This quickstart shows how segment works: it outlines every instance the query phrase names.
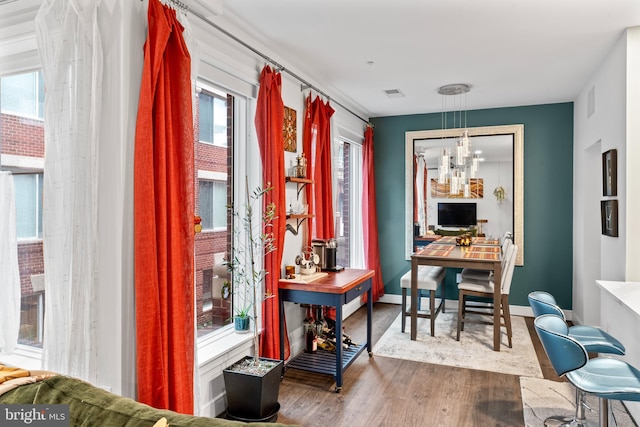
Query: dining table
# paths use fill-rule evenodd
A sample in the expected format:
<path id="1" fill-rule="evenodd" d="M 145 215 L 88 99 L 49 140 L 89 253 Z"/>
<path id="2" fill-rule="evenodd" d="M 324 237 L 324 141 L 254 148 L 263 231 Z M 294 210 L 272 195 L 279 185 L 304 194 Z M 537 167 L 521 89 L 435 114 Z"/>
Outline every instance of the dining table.
<path id="1" fill-rule="evenodd" d="M 411 255 L 411 331 L 410 338 L 415 341 L 417 337 L 417 316 L 418 298 L 417 277 L 418 265 L 438 266 L 456 268 L 468 268 L 493 271 L 494 294 L 493 299 L 494 308 L 493 317 L 493 327 L 494 351 L 500 351 L 500 316 L 501 292 L 502 258 L 500 240 L 489 237 L 472 237 L 470 246 L 458 245 L 456 236 L 444 236 Z"/>

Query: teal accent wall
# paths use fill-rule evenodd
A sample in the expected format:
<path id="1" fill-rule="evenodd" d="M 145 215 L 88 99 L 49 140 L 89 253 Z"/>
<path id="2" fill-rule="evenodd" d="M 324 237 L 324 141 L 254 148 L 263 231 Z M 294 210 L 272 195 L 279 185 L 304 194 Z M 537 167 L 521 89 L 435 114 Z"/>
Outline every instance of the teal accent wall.
<path id="1" fill-rule="evenodd" d="M 467 127 L 524 124 L 524 266 L 516 266 L 510 294 L 510 304 L 528 306 L 527 295 L 534 290 L 545 290 L 555 295 L 558 302 L 565 309 L 572 309 L 572 293 L 573 159 L 573 103 L 552 104 L 467 111 Z M 405 131 L 441 129 L 441 113 L 372 118 L 374 134 L 376 189 L 381 265 L 386 294 L 400 294 L 399 278 L 410 269 L 410 262 L 405 259 L 405 176 L 404 172 L 405 152 Z M 454 271 L 447 274 L 447 298 L 457 299 Z"/>

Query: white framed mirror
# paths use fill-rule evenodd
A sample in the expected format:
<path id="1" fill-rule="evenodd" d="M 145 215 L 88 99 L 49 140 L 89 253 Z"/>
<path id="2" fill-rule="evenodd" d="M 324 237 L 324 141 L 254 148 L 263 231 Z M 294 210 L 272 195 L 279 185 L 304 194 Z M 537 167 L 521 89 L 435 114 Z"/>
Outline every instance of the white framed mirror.
<path id="1" fill-rule="evenodd" d="M 472 205 L 476 209 L 478 225 L 466 224 L 472 226 L 481 227 L 483 233 L 488 237 L 501 237 L 507 230 L 513 233 L 514 241 L 519 247 L 516 264 L 520 266 L 524 265 L 523 164 L 524 124 L 467 128 L 472 151 L 482 151 L 477 155 L 481 159 L 475 189 L 465 197 L 463 192 L 455 196 L 448 195 L 449 186 L 444 194 L 438 183 L 438 163 L 443 153 L 443 148 L 454 146 L 461 136 L 464 129 L 450 129 L 411 131 L 405 133 L 405 247 L 406 259 L 410 259 L 416 245 L 416 237 L 423 237 L 429 228 L 438 228 L 438 204 L 461 202 Z M 418 186 L 416 182 L 416 165 L 419 158 L 420 167 L 427 169 L 426 180 L 418 174 Z M 500 187 L 506 191 L 503 201 L 493 193 Z M 421 191 L 418 199 L 414 205 L 414 194 Z M 449 153 L 455 153 L 455 147 Z"/>

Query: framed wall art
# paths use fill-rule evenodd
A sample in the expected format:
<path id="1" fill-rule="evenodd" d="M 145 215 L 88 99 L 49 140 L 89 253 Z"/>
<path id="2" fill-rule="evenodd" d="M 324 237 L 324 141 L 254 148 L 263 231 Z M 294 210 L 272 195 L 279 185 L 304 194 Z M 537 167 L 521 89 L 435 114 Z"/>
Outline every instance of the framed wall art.
<path id="1" fill-rule="evenodd" d="M 463 188 L 460 189 L 459 193 L 455 194 L 450 193 L 450 183 L 440 184 L 437 179 L 431 179 L 431 197 L 436 198 L 465 198 L 464 195 Z M 484 192 L 484 184 L 482 178 L 470 178 L 470 195 L 466 198 L 477 199 L 482 199 Z"/>
<path id="2" fill-rule="evenodd" d="M 283 129 L 284 145 L 284 151 L 295 152 L 297 151 L 297 138 L 296 117 L 297 115 L 295 110 L 291 108 L 284 106 L 284 125 Z"/>
<path id="3" fill-rule="evenodd" d="M 617 196 L 617 149 L 611 149 L 602 154 L 602 168 L 603 190 L 603 196 Z"/>
<path id="4" fill-rule="evenodd" d="M 601 202 L 601 222 L 602 234 L 613 237 L 618 237 L 618 200 L 605 200 Z"/>

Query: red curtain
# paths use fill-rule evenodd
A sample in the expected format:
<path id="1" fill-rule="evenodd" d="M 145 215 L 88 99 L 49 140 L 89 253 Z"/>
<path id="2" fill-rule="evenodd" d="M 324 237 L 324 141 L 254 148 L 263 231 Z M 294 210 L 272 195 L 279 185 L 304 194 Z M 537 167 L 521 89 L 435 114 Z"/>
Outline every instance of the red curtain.
<path id="1" fill-rule="evenodd" d="M 428 200 L 429 196 L 428 191 L 428 170 L 425 162 L 424 170 L 423 189 L 424 201 L 423 206 L 424 224 L 425 228 L 424 233 L 426 234 L 427 229 L 428 225 L 428 209 L 427 211 L 428 204 Z"/>
<path id="2" fill-rule="evenodd" d="M 330 119 L 334 113 L 334 110 L 327 101 L 326 105 L 318 96 L 312 104 L 312 141 L 315 136 L 315 153 L 313 169 L 314 191 L 314 203 L 316 220 L 315 223 L 315 237 L 319 239 L 330 239 L 335 237 L 332 182 L 331 129 Z"/>
<path id="3" fill-rule="evenodd" d="M 177 21 L 175 10 L 164 6 L 157 0 L 150 0 L 148 8 L 148 38 L 144 47 L 144 62 L 135 140 L 134 173 L 134 226 L 138 400 L 154 407 L 193 414 L 194 324 L 193 287 L 194 237 L 193 124 L 190 69 L 191 60 L 182 35 L 184 27 Z"/>
<path id="4" fill-rule="evenodd" d="M 307 177 L 314 177 L 314 171 L 313 167 L 315 155 L 313 153 L 314 128 L 313 123 L 314 117 L 313 104 L 311 100 L 311 94 L 310 92 L 306 99 L 305 106 L 305 114 L 304 118 L 302 139 L 303 141 L 303 152 L 307 158 Z M 308 204 L 308 213 L 314 213 L 314 188 L 313 184 L 308 184 L 305 188 L 306 200 L 306 204 Z M 304 239 L 304 246 L 311 246 L 312 240 L 312 235 L 314 228 L 313 216 L 307 219 L 307 232 Z"/>
<path id="5" fill-rule="evenodd" d="M 363 154 L 363 226 L 365 257 L 365 267 L 375 271 L 375 275 L 372 280 L 372 297 L 374 302 L 378 300 L 384 293 L 384 284 L 382 278 L 382 274 L 379 255 L 378 226 L 376 203 L 375 174 L 373 136 L 373 129 L 368 126 L 364 133 Z"/>
<path id="6" fill-rule="evenodd" d="M 276 249 L 265 256 L 265 268 L 268 273 L 265 279 L 265 292 L 274 296 L 266 299 L 263 305 L 263 326 L 264 330 L 261 336 L 261 348 L 257 350 L 261 356 L 269 358 L 280 358 L 279 349 L 280 320 L 279 310 L 278 282 L 280 277 L 286 226 L 286 217 L 283 128 L 284 124 L 284 106 L 281 95 L 282 83 L 281 74 L 274 71 L 268 66 L 264 66 L 260 76 L 260 87 L 257 100 L 255 123 L 263 170 L 263 186 L 269 184 L 274 188 L 267 193 L 264 199 L 265 205 L 272 202 L 275 204 L 277 216 L 273 221 L 274 242 Z M 285 341 L 285 361 L 289 356 L 289 346 L 287 334 L 285 329 L 284 333 Z"/>

